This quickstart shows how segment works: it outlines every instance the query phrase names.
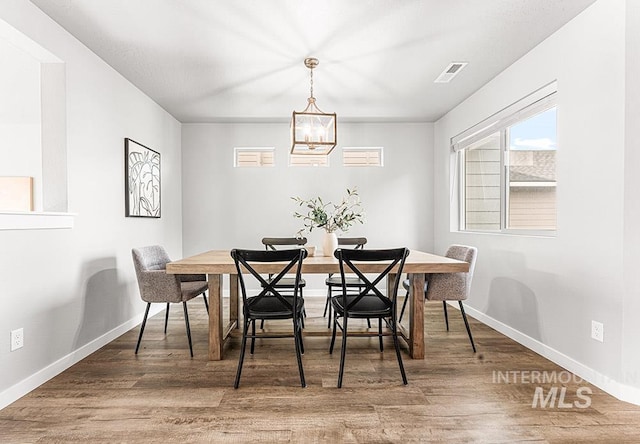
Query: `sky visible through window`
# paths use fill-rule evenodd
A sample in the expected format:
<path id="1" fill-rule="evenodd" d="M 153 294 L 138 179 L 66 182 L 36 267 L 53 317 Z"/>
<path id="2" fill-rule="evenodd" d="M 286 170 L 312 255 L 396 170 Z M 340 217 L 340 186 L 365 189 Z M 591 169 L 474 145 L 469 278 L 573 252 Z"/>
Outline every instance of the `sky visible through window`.
<path id="1" fill-rule="evenodd" d="M 556 107 L 552 108 L 521 122 L 509 128 L 509 144 L 511 150 L 557 150 L 556 135 Z"/>

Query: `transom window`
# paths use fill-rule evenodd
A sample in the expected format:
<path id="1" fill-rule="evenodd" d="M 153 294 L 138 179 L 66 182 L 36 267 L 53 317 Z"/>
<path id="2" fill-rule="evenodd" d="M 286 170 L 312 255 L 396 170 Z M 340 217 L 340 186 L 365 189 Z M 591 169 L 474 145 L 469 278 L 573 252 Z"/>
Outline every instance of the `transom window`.
<path id="1" fill-rule="evenodd" d="M 459 197 L 459 228 L 463 231 L 474 231 L 549 234 L 556 230 L 556 185 L 557 117 L 555 83 L 538 91 L 463 133 L 452 140 L 453 151 L 458 155 L 457 170 Z"/>
<path id="2" fill-rule="evenodd" d="M 342 149 L 343 157 L 343 165 L 346 167 L 383 167 L 383 147 L 345 147 Z"/>
<path id="3" fill-rule="evenodd" d="M 272 147 L 254 147 L 250 148 L 234 148 L 234 167 L 273 167 L 275 163 L 275 149 Z"/>

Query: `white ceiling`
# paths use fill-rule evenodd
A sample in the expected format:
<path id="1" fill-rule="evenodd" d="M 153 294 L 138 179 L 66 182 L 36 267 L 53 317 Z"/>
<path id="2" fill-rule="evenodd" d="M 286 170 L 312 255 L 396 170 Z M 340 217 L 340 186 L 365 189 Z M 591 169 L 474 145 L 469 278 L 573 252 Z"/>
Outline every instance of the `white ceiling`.
<path id="1" fill-rule="evenodd" d="M 314 93 L 319 107 L 326 112 L 336 112 L 340 120 L 413 121 L 435 121 L 595 1 L 592 0 L 171 0 L 30 0 L 181 122 L 207 122 L 288 119 L 293 110 L 302 111 L 309 93 L 309 71 L 303 63 L 304 57 L 315 56 L 321 62 L 314 72 Z M 468 62 L 466 67 L 450 84 L 437 84 L 432 82 L 452 60 Z"/>

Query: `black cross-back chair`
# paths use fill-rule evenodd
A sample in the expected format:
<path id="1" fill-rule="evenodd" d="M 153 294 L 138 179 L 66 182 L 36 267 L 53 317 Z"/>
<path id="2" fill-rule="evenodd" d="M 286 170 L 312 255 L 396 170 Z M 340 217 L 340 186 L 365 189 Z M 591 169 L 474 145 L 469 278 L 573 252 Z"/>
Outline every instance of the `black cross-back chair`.
<path id="1" fill-rule="evenodd" d="M 307 244 L 307 239 L 304 237 L 264 237 L 261 241 L 264 246 L 266 251 L 277 251 L 279 247 L 291 248 L 298 247 L 302 247 Z M 275 286 L 276 288 L 280 289 L 284 292 L 290 293 L 294 286 L 294 278 L 286 277 L 280 280 Z M 303 288 L 306 287 L 306 282 L 304 279 L 300 279 L 299 288 L 300 288 L 301 296 L 303 296 Z M 261 321 L 260 329 L 264 328 L 264 320 Z M 270 274 L 269 279 L 270 281 L 274 275 Z"/>
<path id="2" fill-rule="evenodd" d="M 302 387 L 306 386 L 301 356 L 304 351 L 302 339 L 302 326 L 301 321 L 305 303 L 300 291 L 301 269 L 302 263 L 307 254 L 306 249 L 298 249 L 271 251 L 243 250 L 235 249 L 230 252 L 235 264 L 239 279 L 243 302 L 243 332 L 241 349 L 234 388 L 238 388 L 240 380 L 245 353 L 247 338 L 251 338 L 251 354 L 254 353 L 255 338 L 274 338 L 293 337 L 294 341 L 301 383 Z M 256 334 L 255 323 L 257 319 L 292 319 L 293 329 L 291 334 L 276 334 L 264 333 Z M 255 263 L 274 263 L 282 261 L 280 271 L 272 275 L 271 279 L 266 279 L 250 264 Z M 276 285 L 283 279 L 285 275 L 291 272 L 295 273 L 294 284 L 291 295 L 283 295 Z M 246 276 L 252 275 L 262 288 L 256 296 L 247 296 Z M 249 329 L 250 323 L 252 327 L 250 334 Z"/>
<path id="3" fill-rule="evenodd" d="M 338 380 L 338 388 L 342 387 L 348 330 L 348 318 L 378 318 L 378 332 L 368 334 L 364 336 L 379 336 L 380 351 L 383 351 L 383 336 L 390 333 L 382 334 L 382 321 L 385 320 L 393 338 L 395 350 L 403 381 L 406 386 L 407 381 L 399 346 L 396 317 L 398 286 L 406 258 L 409 254 L 409 250 L 404 248 L 377 250 L 336 249 L 335 256 L 339 260 L 340 274 L 343 282 L 341 294 L 331 298 L 334 317 L 330 354 L 332 354 L 336 336 L 337 326 L 342 330 L 342 344 L 339 375 Z M 388 266 L 371 281 L 361 272 L 359 262 L 386 262 Z M 345 273 L 355 273 L 364 283 L 364 287 L 356 294 L 348 293 L 345 278 Z M 385 295 L 375 286 L 387 278 L 391 271 L 398 274 L 392 285 L 391 294 Z"/>
<path id="4" fill-rule="evenodd" d="M 332 311 L 330 300 L 332 296 L 332 290 L 335 288 L 340 288 L 342 285 L 342 280 L 340 276 L 335 276 L 332 272 L 325 281 L 327 288 L 327 295 L 324 308 L 323 317 L 328 315 L 327 329 L 331 327 Z M 356 249 L 363 249 L 367 241 L 367 237 L 340 237 L 338 240 L 338 246 L 350 246 Z M 363 281 L 357 277 L 346 277 L 345 281 L 347 288 L 354 289 L 352 288 L 359 289 L 365 286 Z M 370 320 L 367 319 L 369 329 L 371 327 Z"/>

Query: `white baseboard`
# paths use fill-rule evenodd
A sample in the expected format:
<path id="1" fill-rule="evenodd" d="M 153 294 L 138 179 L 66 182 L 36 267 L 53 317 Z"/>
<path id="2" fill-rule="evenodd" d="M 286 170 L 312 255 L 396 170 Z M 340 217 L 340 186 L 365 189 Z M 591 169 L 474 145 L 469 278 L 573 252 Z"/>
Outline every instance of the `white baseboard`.
<path id="1" fill-rule="evenodd" d="M 144 315 L 140 314 L 99 337 L 75 350 L 44 368 L 0 393 L 0 409 L 6 407 L 20 398 L 91 354 L 141 323 Z M 150 307 L 149 317 L 156 315 L 164 309 L 164 304 L 155 304 Z"/>
<path id="2" fill-rule="evenodd" d="M 487 325 L 508 337 L 555 363 L 620 400 L 631 403 L 636 405 L 640 405 L 640 388 L 633 387 L 619 382 L 591 368 L 523 333 L 465 304 L 465 312 L 470 316 Z M 453 307 L 458 308 L 457 304 L 449 304 Z"/>

